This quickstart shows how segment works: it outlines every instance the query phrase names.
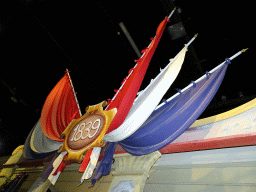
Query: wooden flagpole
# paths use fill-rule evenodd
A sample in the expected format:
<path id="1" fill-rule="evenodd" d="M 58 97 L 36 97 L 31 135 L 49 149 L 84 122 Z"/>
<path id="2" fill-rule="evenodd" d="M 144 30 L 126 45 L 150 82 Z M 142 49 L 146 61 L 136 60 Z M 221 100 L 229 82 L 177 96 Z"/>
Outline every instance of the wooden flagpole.
<path id="1" fill-rule="evenodd" d="M 70 84 L 72 88 L 73 94 L 75 98 L 77 104 L 77 108 L 78 106 L 80 116 L 82 116 L 81 110 L 76 96 L 73 84 L 69 73 L 68 69 L 66 69 L 67 74 L 69 78 Z"/>

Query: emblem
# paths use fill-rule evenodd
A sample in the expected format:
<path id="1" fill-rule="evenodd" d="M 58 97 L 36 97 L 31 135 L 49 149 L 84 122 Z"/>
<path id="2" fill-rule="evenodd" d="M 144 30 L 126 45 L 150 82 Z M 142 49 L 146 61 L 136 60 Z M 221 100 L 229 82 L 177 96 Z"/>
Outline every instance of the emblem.
<path id="1" fill-rule="evenodd" d="M 67 127 L 61 135 L 62 140 L 64 137 L 64 143 L 59 150 L 60 152 L 67 151 L 68 155 L 64 160 L 65 162 L 70 161 L 78 162 L 78 163 L 82 162 L 84 156 L 89 149 L 96 147 L 102 147 L 105 145 L 105 141 L 103 138 L 117 111 L 116 108 L 106 111 L 102 110 L 107 104 L 106 100 L 96 105 L 90 106 L 86 108 L 86 112 L 83 116 L 78 119 L 74 119 Z"/>

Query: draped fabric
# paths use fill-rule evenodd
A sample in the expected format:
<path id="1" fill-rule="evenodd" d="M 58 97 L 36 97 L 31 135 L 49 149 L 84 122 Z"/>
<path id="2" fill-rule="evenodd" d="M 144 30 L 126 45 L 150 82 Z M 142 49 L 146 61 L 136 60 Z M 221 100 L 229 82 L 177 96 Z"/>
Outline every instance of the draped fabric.
<path id="1" fill-rule="evenodd" d="M 154 110 L 166 92 L 174 81 L 178 74 L 180 70 L 184 60 L 187 49 L 187 46 L 185 46 L 177 57 L 175 57 L 175 60 L 165 67 L 165 69 L 161 71 L 157 77 L 148 85 L 146 89 L 142 91 L 136 99 L 133 105 L 124 122 L 119 127 L 108 134 L 104 136 L 105 141 L 114 142 L 120 141 L 128 137 L 132 134 L 144 123 Z"/>
<path id="2" fill-rule="evenodd" d="M 84 172 L 86 169 L 90 161 L 90 157 L 92 153 L 93 149 L 89 149 L 86 153 L 85 156 L 86 157 L 84 157 L 79 169 L 79 172 Z"/>
<path id="3" fill-rule="evenodd" d="M 60 142 L 52 140 L 45 136 L 43 132 L 41 127 L 40 120 L 39 120 L 36 125 L 35 128 L 32 133 L 30 141 L 30 146 L 32 150 L 38 153 L 45 153 L 55 151 L 59 149 L 63 144 L 63 142 Z"/>
<path id="4" fill-rule="evenodd" d="M 93 177 L 91 181 L 93 186 L 95 184 L 96 180 L 99 180 L 102 175 L 106 175 L 110 173 L 112 162 L 113 157 L 115 149 L 116 143 L 107 143 L 107 148 L 102 159 L 97 167 L 97 168 Z"/>
<path id="5" fill-rule="evenodd" d="M 223 79 L 228 65 L 225 62 L 225 64 L 212 73 L 213 74 L 208 75 L 199 82 L 195 83 L 188 89 L 161 107 L 154 111 L 145 123 L 132 135 L 126 139 L 118 143 L 129 153 L 136 156 L 143 155 L 153 152 L 162 148 L 170 143 L 182 134 L 201 114 L 210 102 L 217 91 Z"/>
<path id="6" fill-rule="evenodd" d="M 93 153 L 91 153 L 90 159 L 90 163 L 89 161 L 87 168 L 86 166 L 86 170 L 85 170 L 83 175 L 81 179 L 81 181 L 82 183 L 84 179 L 88 179 L 91 178 L 92 174 L 93 176 L 93 172 L 98 162 L 99 156 L 100 156 L 101 148 L 99 147 L 95 147 L 93 151 Z"/>
<path id="7" fill-rule="evenodd" d="M 60 154 L 60 152 L 56 152 L 56 153 L 45 170 L 42 172 L 41 177 L 44 181 L 46 181 L 50 174 L 52 172 L 54 168 L 53 164 L 56 159 L 57 159 Z"/>
<path id="8" fill-rule="evenodd" d="M 53 168 L 52 172 L 49 175 L 48 180 L 50 180 L 50 182 L 54 185 L 56 182 L 58 178 L 59 177 L 62 170 L 63 169 L 65 168 L 66 164 L 70 164 L 69 162 L 65 163 L 64 164 L 63 159 L 67 156 L 67 152 L 65 151 L 63 152 L 61 152 L 57 158 L 56 158 L 52 164 Z"/>
<path id="9" fill-rule="evenodd" d="M 68 124 L 75 118 L 80 118 L 79 110 L 74 95 L 72 88 L 70 84 L 68 74 L 65 74 L 64 76 L 57 84 L 53 89 L 48 96 L 42 109 L 41 116 L 39 120 L 29 134 L 25 142 L 23 156 L 27 159 L 41 159 L 51 154 L 57 150 L 64 143 L 59 138 L 61 134 L 65 129 Z"/>
<path id="10" fill-rule="evenodd" d="M 254 99 L 254 102 L 249 102 L 236 108 L 224 113 L 214 116 L 214 121 L 200 126 L 193 127 L 184 133 L 179 137 L 172 142 L 174 143 L 193 141 L 206 140 L 218 138 L 222 137 L 235 136 L 245 134 L 252 134 L 256 132 L 256 99 Z M 224 118 L 221 120 L 217 122 L 218 118 Z M 201 119 L 202 122 L 207 119 Z M 251 105 L 247 104 L 251 103 Z"/>
<path id="11" fill-rule="evenodd" d="M 125 78 L 124 82 L 121 87 L 117 92 L 114 98 L 109 104 L 106 109 L 109 110 L 115 108 L 117 109 L 117 113 L 114 118 L 109 127 L 106 133 L 107 134 L 109 133 L 121 125 L 124 121 L 131 108 L 138 91 L 141 85 L 142 81 L 144 77 L 149 64 L 157 46 L 160 40 L 167 23 L 167 16 L 159 25 L 157 30 L 156 35 L 149 47 L 147 48 L 145 53 L 143 57 L 139 59 L 138 63 L 137 64 L 134 68 L 129 71 L 129 77 Z"/>
<path id="12" fill-rule="evenodd" d="M 60 141 L 62 142 L 65 141 L 60 139 L 60 136 L 65 129 L 72 120 L 74 118 L 79 118 L 80 116 L 78 112 L 79 111 L 74 95 L 72 88 L 69 81 L 69 77 L 67 73 L 57 84 L 52 90 L 48 96 L 45 102 L 42 110 L 41 115 L 40 121 L 42 130 L 45 136 L 46 136 L 50 139 L 56 141 Z"/>
<path id="13" fill-rule="evenodd" d="M 38 123 L 37 123 L 30 132 L 26 139 L 25 143 L 24 144 L 23 153 L 23 157 L 27 158 L 25 159 L 31 159 L 29 160 L 36 159 L 42 159 L 52 154 L 54 152 L 39 153 L 32 150 L 30 144 L 32 134 L 35 129 L 35 127 L 36 127 Z"/>

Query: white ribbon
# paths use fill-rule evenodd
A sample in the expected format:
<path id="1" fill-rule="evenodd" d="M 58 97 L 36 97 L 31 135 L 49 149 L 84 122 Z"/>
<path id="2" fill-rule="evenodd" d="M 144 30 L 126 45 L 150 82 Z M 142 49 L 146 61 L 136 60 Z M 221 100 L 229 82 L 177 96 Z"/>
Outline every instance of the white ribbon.
<path id="1" fill-rule="evenodd" d="M 57 157 L 53 163 L 53 166 L 54 168 L 50 174 L 48 178 L 50 182 L 51 182 L 54 186 L 60 174 L 60 172 L 56 173 L 58 174 L 54 176 L 53 175 L 57 169 L 60 165 L 63 159 L 67 152 L 68 151 L 63 151 L 65 152 L 61 152 L 59 156 Z"/>
<path id="2" fill-rule="evenodd" d="M 185 46 L 176 58 L 170 62 L 159 74 L 147 87 L 136 99 L 125 120 L 122 125 L 121 125 L 116 129 L 109 133 L 104 136 L 104 139 L 109 142 L 115 142 L 120 141 L 128 137 L 132 134 L 144 123 L 154 110 L 164 95 L 176 78 L 180 70 L 183 63 L 187 48 L 186 44 Z"/>
<path id="3" fill-rule="evenodd" d="M 80 184 L 86 179 L 89 179 L 91 177 L 96 166 L 100 155 L 101 149 L 100 147 L 95 147 L 92 152 L 90 157 L 90 161 L 81 179 L 81 183 Z"/>

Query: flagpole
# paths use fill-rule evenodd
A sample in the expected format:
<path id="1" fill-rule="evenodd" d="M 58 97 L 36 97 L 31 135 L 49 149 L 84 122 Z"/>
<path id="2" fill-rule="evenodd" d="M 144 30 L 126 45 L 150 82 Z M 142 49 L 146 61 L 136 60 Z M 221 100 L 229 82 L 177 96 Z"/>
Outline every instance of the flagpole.
<path id="1" fill-rule="evenodd" d="M 189 46 L 195 39 L 196 37 L 197 39 L 198 34 L 199 33 L 195 34 L 193 38 L 186 44 L 184 45 L 188 47 L 189 47 Z M 170 64 L 172 64 L 172 63 L 181 53 L 183 49 L 172 59 L 170 59 L 170 62 L 166 67 L 166 68 L 169 67 Z"/>
<path id="2" fill-rule="evenodd" d="M 179 95 L 183 92 L 190 88 L 190 87 L 194 85 L 190 84 L 182 90 L 181 89 L 180 93 L 177 93 L 168 99 L 167 102 L 168 102 L 173 99 Z M 231 60 L 232 60 L 247 50 L 249 48 L 245 49 L 244 49 L 240 51 L 228 59 Z M 225 61 L 223 62 L 219 65 L 210 71 L 209 73 L 212 73 L 218 69 L 224 64 L 227 62 Z M 195 83 L 199 82 L 200 81 L 207 76 L 205 75 L 207 74 L 204 75 L 195 81 Z M 157 106 L 155 110 L 159 108 L 165 104 L 165 102 L 162 102 L 161 104 Z"/>
<path id="3" fill-rule="evenodd" d="M 81 110 L 76 96 L 73 84 L 69 73 L 68 69 L 66 69 L 66 72 L 68 76 L 70 83 L 70 84 L 72 88 L 73 94 L 75 98 L 77 104 L 77 108 L 78 106 L 80 116 L 82 116 Z"/>
<path id="4" fill-rule="evenodd" d="M 168 19 L 170 19 L 176 9 L 176 7 L 175 7 L 168 17 Z"/>
<path id="5" fill-rule="evenodd" d="M 193 38 L 186 44 L 184 45 L 188 47 L 189 47 L 189 46 L 195 39 L 196 37 L 197 39 L 198 34 L 199 33 L 195 34 Z M 174 59 L 171 60 L 174 61 L 179 55 L 182 51 L 182 49 L 174 58 Z M 171 61 L 170 65 L 172 63 Z"/>
<path id="6" fill-rule="evenodd" d="M 161 71 L 154 80 L 153 78 L 150 83 L 144 90 L 140 91 L 140 93 L 141 93 L 147 90 L 151 83 L 159 76 L 170 66 L 173 62 L 181 53 L 184 48 L 172 59 L 170 59 L 170 61 L 166 67 L 162 70 Z M 187 43 L 189 44 L 185 44 L 185 47 L 188 47 L 195 39 L 198 35 L 197 33 L 195 36 L 194 34 L 194 37 Z M 134 100 L 137 101 L 138 97 Z"/>

